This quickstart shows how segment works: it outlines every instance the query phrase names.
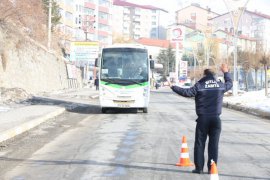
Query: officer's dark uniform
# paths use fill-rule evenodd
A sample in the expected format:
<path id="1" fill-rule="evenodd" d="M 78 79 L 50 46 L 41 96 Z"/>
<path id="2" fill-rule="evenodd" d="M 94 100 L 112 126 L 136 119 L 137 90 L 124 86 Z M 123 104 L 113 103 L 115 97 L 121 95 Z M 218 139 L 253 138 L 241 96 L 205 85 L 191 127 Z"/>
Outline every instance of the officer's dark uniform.
<path id="1" fill-rule="evenodd" d="M 208 74 L 197 82 L 193 87 L 187 89 L 176 86 L 172 86 L 172 90 L 178 94 L 187 97 L 195 97 L 196 111 L 197 116 L 198 114 L 197 122 L 195 138 L 194 157 L 195 165 L 197 171 L 202 171 L 204 166 L 204 155 L 205 143 L 208 135 L 209 136 L 208 153 L 208 170 L 210 170 L 212 158 L 216 163 L 218 159 L 218 148 L 219 140 L 221 129 L 221 121 L 219 117 L 221 113 L 223 98 L 224 93 L 229 90 L 232 86 L 232 81 L 229 73 L 227 71 L 224 75 L 225 83 L 220 82 L 215 79 L 212 73 Z"/>

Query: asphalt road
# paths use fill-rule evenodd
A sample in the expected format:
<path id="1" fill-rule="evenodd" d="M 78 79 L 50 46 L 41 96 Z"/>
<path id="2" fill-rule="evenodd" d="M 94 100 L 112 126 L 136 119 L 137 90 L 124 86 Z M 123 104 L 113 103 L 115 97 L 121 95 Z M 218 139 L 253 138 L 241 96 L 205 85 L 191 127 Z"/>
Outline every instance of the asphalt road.
<path id="1" fill-rule="evenodd" d="M 12 179 L 16 180 L 33 179 L 51 179 L 55 180 L 59 179 L 106 180 L 153 180 L 198 179 L 206 180 L 211 178 L 208 174 L 199 175 L 190 173 L 194 167 L 180 167 L 174 166 L 180 159 L 181 142 L 182 136 L 186 136 L 191 160 L 193 161 L 194 134 L 196 117 L 194 107 L 194 100 L 180 97 L 168 90 L 159 90 L 151 93 L 151 101 L 148 114 L 142 113 L 137 113 L 133 110 L 127 111 L 112 111 L 101 115 L 97 100 L 92 101 L 91 105 L 80 103 L 79 107 L 45 123 L 34 129 L 1 145 L 0 152 L 0 179 Z M 220 180 L 247 179 L 270 179 L 270 121 L 228 109 L 223 109 L 222 122 L 222 131 L 220 145 L 218 168 Z"/>

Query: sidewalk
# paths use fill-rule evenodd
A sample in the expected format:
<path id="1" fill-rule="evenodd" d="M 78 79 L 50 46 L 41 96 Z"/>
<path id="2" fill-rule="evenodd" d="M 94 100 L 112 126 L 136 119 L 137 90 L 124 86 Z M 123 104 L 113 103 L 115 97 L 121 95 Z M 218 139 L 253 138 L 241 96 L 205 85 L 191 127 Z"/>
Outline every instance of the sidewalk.
<path id="1" fill-rule="evenodd" d="M 14 106 L 0 106 L 0 143 L 4 141 L 14 137 L 35 127 L 42 123 L 59 115 L 63 113 L 68 109 L 73 109 L 72 105 L 77 103 L 77 104 L 81 103 L 81 99 L 82 99 L 89 103 L 91 99 L 94 99 L 98 97 L 98 92 L 92 88 L 84 88 L 82 89 L 70 90 L 66 90 L 40 96 L 34 96 L 30 102 Z M 33 101 L 41 102 L 43 103 L 35 103 L 38 105 L 33 105 Z"/>
<path id="2" fill-rule="evenodd" d="M 61 107 L 37 105 L 33 105 L 35 106 L 27 106 L 16 109 L 11 110 L 7 112 L 1 112 L 0 115 L 0 142 L 2 142 L 13 137 L 22 133 L 38 125 L 47 120 L 59 115 L 65 111 L 65 108 Z"/>

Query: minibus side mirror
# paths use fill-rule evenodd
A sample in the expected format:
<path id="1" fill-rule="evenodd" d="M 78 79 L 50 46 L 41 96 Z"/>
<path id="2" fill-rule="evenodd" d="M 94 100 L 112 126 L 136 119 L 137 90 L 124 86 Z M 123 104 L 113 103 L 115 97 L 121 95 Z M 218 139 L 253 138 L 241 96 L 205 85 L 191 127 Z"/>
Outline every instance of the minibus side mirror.
<path id="1" fill-rule="evenodd" d="M 150 60 L 150 69 L 154 69 L 155 68 L 155 64 L 154 60 Z"/>
<path id="2" fill-rule="evenodd" d="M 154 69 L 155 67 L 155 63 L 153 59 L 152 60 L 152 55 L 149 55 L 150 65 L 150 69 Z"/>

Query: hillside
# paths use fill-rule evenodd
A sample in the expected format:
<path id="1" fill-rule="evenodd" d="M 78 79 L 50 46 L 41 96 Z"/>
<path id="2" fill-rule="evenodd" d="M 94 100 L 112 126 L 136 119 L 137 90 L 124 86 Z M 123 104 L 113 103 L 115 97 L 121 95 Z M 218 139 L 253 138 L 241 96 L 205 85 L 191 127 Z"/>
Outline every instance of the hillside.
<path id="1" fill-rule="evenodd" d="M 57 33 L 53 33 L 52 46 L 53 51 L 48 51 L 45 45 L 47 43 L 46 26 L 46 15 L 43 13 L 42 4 L 40 0 L 32 1 L 27 0 L 21 1 L 13 1 L 18 4 L 13 4 L 7 0 L 1 0 L 0 5 L 0 83 L 1 97 L 0 102 L 16 101 L 16 97 L 25 98 L 29 97 L 29 94 L 37 94 L 43 92 L 49 92 L 69 88 L 69 80 L 67 76 L 66 63 L 62 57 L 61 50 L 58 44 L 59 40 L 58 41 Z"/>

